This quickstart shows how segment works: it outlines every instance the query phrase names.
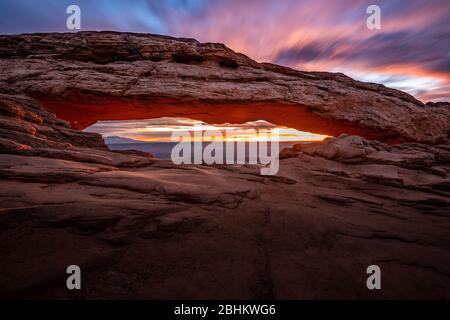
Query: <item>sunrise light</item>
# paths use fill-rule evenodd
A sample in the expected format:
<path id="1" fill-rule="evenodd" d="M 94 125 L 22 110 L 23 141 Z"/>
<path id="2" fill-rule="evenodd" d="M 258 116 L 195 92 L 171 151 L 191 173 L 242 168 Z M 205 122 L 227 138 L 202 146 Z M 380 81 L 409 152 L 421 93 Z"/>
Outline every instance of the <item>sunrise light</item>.
<path id="1" fill-rule="evenodd" d="M 243 141 L 247 142 L 270 141 L 290 142 L 321 141 L 329 136 L 327 135 L 305 132 L 290 128 L 278 126 L 262 120 L 255 121 L 242 124 L 222 124 L 218 125 L 202 123 L 194 120 L 185 118 L 160 118 L 156 119 L 137 120 L 119 121 L 100 121 L 85 130 L 89 132 L 98 132 L 104 137 L 108 137 L 115 136 L 135 140 L 141 142 L 172 142 L 171 135 L 175 132 L 192 132 L 190 142 L 200 141 L 208 142 L 217 141 Z M 195 125 L 200 123 L 201 127 Z M 198 134 L 200 130 L 202 134 Z"/>

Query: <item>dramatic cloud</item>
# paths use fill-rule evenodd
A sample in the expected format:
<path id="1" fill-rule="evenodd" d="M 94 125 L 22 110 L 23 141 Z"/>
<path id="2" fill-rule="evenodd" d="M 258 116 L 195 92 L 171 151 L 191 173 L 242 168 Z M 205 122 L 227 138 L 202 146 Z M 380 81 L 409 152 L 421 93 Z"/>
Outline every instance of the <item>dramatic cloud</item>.
<path id="1" fill-rule="evenodd" d="M 139 0 L 132 1 L 110 0 L 81 0 L 77 1 L 55 0 L 1 0 L 0 5 L 0 33 L 65 31 L 65 9 L 70 4 L 78 4 L 82 10 L 82 30 L 116 30 L 157 33 L 196 38 L 201 41 L 222 42 L 237 51 L 242 52 L 257 60 L 279 63 L 303 70 L 342 72 L 361 80 L 377 82 L 406 91 L 423 100 L 450 100 L 450 0 L 340 0 L 336 1 L 318 0 Z M 381 6 L 382 30 L 370 30 L 366 28 L 367 8 L 371 3 Z"/>

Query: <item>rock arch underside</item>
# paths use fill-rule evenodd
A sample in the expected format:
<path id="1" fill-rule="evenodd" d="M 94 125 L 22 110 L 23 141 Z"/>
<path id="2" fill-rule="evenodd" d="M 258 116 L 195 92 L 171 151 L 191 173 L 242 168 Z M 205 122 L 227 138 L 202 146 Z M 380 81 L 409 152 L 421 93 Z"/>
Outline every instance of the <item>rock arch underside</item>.
<path id="1" fill-rule="evenodd" d="M 406 93 L 376 84 L 356 81 L 342 74 L 299 71 L 267 63 L 258 63 L 219 44 L 154 35 L 110 32 L 82 32 L 0 36 L 0 298 L 107 298 L 204 299 L 425 298 L 450 298 L 450 176 L 450 112 L 448 103 L 422 103 Z M 258 166 L 176 165 L 139 151 L 110 151 L 99 134 L 80 131 L 99 120 L 147 119 L 164 116 L 186 117 L 212 123 L 240 123 L 261 119 L 300 130 L 334 136 L 318 143 L 300 144 L 281 151 L 280 170 L 276 176 L 260 176 Z M 65 287 L 66 267 L 72 264 L 80 265 L 83 274 L 82 291 L 70 292 Z M 365 288 L 366 268 L 373 263 L 382 269 L 382 290 L 370 291 Z"/>

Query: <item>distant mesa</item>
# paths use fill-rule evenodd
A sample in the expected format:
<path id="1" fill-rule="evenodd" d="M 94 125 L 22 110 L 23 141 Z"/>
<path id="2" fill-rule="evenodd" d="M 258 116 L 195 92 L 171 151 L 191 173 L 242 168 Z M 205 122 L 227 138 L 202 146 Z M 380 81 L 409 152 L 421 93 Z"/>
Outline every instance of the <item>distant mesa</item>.
<path id="1" fill-rule="evenodd" d="M 104 140 L 107 145 L 116 144 L 128 144 L 141 143 L 144 141 L 140 141 L 128 138 L 117 136 L 107 136 L 109 137 L 105 137 Z"/>

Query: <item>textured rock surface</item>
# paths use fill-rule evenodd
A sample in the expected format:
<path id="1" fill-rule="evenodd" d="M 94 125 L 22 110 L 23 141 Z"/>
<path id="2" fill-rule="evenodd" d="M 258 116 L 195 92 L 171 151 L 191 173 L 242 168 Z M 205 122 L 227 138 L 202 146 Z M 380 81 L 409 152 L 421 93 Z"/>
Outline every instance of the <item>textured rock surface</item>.
<path id="1" fill-rule="evenodd" d="M 240 123 L 260 119 L 306 131 L 337 136 L 343 133 L 358 135 L 387 142 L 409 141 L 438 143 L 448 139 L 450 127 L 450 110 L 448 104 L 424 104 L 403 92 L 387 88 L 382 85 L 358 82 L 340 74 L 296 71 L 288 68 L 269 64 L 259 64 L 245 56 L 234 52 L 221 44 L 200 43 L 192 39 L 180 39 L 152 35 L 106 32 L 83 32 L 74 34 L 44 34 L 9 36 L 0 36 L 0 83 L 5 83 L 38 99 L 61 118 L 70 121 L 75 128 L 83 128 L 100 120 L 127 119 L 139 119 L 166 116 L 185 116 L 212 123 Z"/>
<path id="2" fill-rule="evenodd" d="M 282 152 L 279 175 L 262 177 L 255 166 L 176 166 L 139 152 L 122 153 L 108 152 L 98 134 L 87 134 L 69 128 L 68 124 L 43 109 L 36 101 L 3 85 L 0 102 L 0 176 L 0 297 L 37 298 L 244 298 L 262 299 L 279 298 L 450 298 L 450 168 L 449 145 L 404 144 L 393 146 L 345 135 L 316 144 L 296 146 Z M 83 290 L 76 292 L 66 290 L 66 266 L 79 264 L 83 271 Z M 365 286 L 367 265 L 376 264 L 382 268 L 382 291 L 368 291 Z"/>

